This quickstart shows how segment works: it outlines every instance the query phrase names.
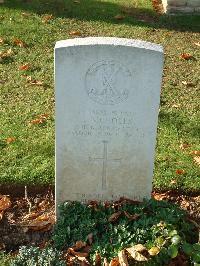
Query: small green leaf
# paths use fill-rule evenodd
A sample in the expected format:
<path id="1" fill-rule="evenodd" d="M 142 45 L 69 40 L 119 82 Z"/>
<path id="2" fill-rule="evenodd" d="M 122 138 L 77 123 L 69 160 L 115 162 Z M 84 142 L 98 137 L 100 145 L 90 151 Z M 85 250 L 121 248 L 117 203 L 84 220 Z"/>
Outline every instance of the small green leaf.
<path id="1" fill-rule="evenodd" d="M 172 230 L 171 232 L 170 230 L 169 236 L 172 237 L 176 235 L 178 235 L 178 234 L 177 230 Z"/>
<path id="2" fill-rule="evenodd" d="M 177 257 L 178 253 L 178 246 L 173 244 L 170 246 L 169 245 L 168 252 L 169 256 L 172 258 L 173 258 Z"/>
<path id="3" fill-rule="evenodd" d="M 182 246 L 182 248 L 185 254 L 189 256 L 191 256 L 193 252 L 193 246 L 192 245 L 188 243 L 184 243 Z"/>
<path id="4" fill-rule="evenodd" d="M 155 256 L 159 254 L 160 250 L 158 247 L 153 247 L 149 250 L 148 251 L 150 255 L 151 256 Z"/>
<path id="5" fill-rule="evenodd" d="M 156 246 L 157 245 L 160 247 L 164 245 L 165 241 L 166 240 L 162 237 L 159 237 L 155 239 Z"/>
<path id="6" fill-rule="evenodd" d="M 196 263 L 200 263 L 200 254 L 198 250 L 197 252 L 195 252 L 192 256 L 193 261 Z"/>
<path id="7" fill-rule="evenodd" d="M 176 245 L 180 243 L 181 241 L 181 237 L 178 235 L 174 235 L 171 239 L 172 244 L 175 244 Z"/>

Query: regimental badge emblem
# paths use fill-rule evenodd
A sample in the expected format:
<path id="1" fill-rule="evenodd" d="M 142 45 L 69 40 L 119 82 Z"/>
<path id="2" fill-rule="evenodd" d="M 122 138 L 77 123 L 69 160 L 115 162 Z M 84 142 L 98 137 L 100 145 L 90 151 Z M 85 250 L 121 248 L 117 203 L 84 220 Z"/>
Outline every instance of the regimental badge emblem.
<path id="1" fill-rule="evenodd" d="M 118 62 L 114 61 L 100 61 L 91 66 L 88 70 L 86 74 L 85 81 L 85 85 L 86 91 L 90 99 L 94 100 L 93 101 L 103 105 L 114 105 L 120 103 L 128 99 L 131 82 L 131 73 L 127 67 Z"/>

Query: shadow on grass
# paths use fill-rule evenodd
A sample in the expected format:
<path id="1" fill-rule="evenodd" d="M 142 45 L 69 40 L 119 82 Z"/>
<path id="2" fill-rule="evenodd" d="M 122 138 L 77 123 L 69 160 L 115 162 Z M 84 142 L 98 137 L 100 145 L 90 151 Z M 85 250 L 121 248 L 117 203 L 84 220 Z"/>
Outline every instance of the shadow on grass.
<path id="1" fill-rule="evenodd" d="M 197 15 L 186 15 L 182 16 L 178 15 L 174 16 L 160 15 L 153 10 L 149 8 L 139 7 L 134 7 L 128 6 L 128 0 L 126 5 L 121 4 L 117 3 L 106 2 L 102 2 L 98 0 L 81 0 L 79 1 L 71 0 L 5 0 L 4 6 L 13 9 L 18 9 L 22 11 L 34 12 L 38 14 L 52 14 L 56 17 L 65 18 L 73 18 L 78 20 L 87 21 L 103 21 L 108 23 L 123 24 L 143 27 L 161 28 L 165 28 L 170 30 L 183 31 L 199 32 L 200 30 L 199 20 L 200 16 L 196 14 Z M 126 17 L 123 19 L 116 19 L 115 16 L 120 14 Z"/>

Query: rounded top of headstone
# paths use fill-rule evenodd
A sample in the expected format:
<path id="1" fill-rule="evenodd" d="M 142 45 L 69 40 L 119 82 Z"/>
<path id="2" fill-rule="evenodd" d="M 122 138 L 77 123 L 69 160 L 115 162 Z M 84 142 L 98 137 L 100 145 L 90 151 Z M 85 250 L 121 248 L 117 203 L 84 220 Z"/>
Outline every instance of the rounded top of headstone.
<path id="1" fill-rule="evenodd" d="M 107 37 L 88 37 L 86 38 L 77 38 L 64 40 L 58 41 L 56 42 L 55 49 L 68 47 L 81 46 L 85 46 L 89 45 L 91 46 L 100 45 L 119 46 L 133 47 L 138 48 L 156 51 L 157 52 L 163 53 L 163 47 L 160 45 L 153 43 L 140 40 L 132 39 L 121 38 Z"/>

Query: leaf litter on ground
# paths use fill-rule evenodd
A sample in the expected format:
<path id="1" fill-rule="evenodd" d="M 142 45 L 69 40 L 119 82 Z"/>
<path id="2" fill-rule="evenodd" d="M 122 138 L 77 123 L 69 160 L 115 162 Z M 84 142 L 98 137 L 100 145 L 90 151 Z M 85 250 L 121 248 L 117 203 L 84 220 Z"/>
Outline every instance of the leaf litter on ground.
<path id="1" fill-rule="evenodd" d="M 25 48 L 29 46 L 23 41 L 23 40 L 15 38 L 13 41 L 14 45 L 21 47 L 19 48 Z"/>

